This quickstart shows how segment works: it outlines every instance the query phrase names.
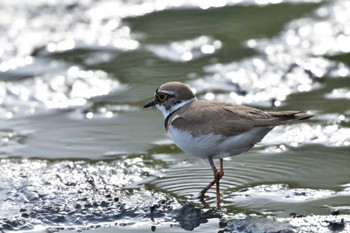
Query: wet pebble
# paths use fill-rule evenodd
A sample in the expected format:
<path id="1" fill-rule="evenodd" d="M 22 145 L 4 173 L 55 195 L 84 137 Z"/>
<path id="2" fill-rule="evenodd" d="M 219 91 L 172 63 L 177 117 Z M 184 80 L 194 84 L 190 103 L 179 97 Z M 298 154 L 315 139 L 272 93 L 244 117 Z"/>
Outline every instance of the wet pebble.
<path id="1" fill-rule="evenodd" d="M 157 217 L 161 218 L 168 214 L 178 205 L 174 199 L 166 197 L 162 194 L 157 194 L 143 190 L 141 186 L 130 191 L 118 183 L 107 182 L 110 177 L 114 179 L 121 179 L 126 183 L 132 183 L 134 179 L 142 177 L 141 173 L 145 166 L 137 159 L 138 163 L 134 163 L 132 159 L 110 162 L 91 163 L 78 161 L 74 162 L 59 161 L 49 163 L 43 160 L 10 160 L 2 160 L 2 168 L 4 172 L 0 174 L 0 179 L 9 174 L 13 180 L 21 189 L 16 192 L 7 192 L 5 185 L 3 191 L 8 193 L 7 201 L 14 209 L 0 215 L 0 230 L 15 230 L 27 228 L 31 229 L 37 225 L 59 225 L 63 227 L 74 225 L 78 228 L 84 224 L 91 223 L 126 221 L 131 218 L 138 219 Z M 34 173 L 30 172 L 33 167 L 30 163 L 42 163 L 46 169 L 41 169 Z M 28 173 L 26 177 L 18 177 L 21 173 L 13 172 L 17 170 Z M 133 169 L 136 171 L 129 177 L 127 172 Z M 75 169 L 71 169 L 67 164 L 72 164 Z M 26 197 L 37 197 L 41 198 L 30 198 L 30 203 Z M 15 209 L 18 204 L 22 208 Z M 134 173 L 139 172 L 139 177 Z M 69 178 L 72 181 L 66 182 Z M 125 166 L 129 170 L 124 170 Z"/>

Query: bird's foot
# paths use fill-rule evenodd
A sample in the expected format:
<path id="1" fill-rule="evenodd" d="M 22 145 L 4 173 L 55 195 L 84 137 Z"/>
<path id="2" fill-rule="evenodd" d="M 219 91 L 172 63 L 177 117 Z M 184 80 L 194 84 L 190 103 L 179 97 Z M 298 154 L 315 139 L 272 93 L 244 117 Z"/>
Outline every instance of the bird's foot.
<path id="1" fill-rule="evenodd" d="M 191 199 L 197 199 L 201 201 L 203 201 L 207 196 L 206 197 L 205 193 L 200 192 L 197 194 L 192 196 Z"/>

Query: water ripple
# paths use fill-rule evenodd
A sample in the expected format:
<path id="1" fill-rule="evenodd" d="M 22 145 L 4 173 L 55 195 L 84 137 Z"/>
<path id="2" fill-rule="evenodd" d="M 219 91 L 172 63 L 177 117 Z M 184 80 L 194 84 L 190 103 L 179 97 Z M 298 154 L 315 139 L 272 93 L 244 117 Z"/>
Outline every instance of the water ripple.
<path id="1" fill-rule="evenodd" d="M 254 151 L 246 153 L 245 155 L 235 156 L 229 159 L 225 159 L 224 164 L 225 174 L 221 181 L 221 190 L 225 206 L 237 206 L 249 208 L 264 213 L 272 213 L 276 214 L 287 215 L 294 211 L 297 212 L 309 212 L 298 204 L 305 202 L 311 202 L 307 205 L 319 213 L 323 213 L 327 210 L 321 207 L 326 203 L 330 206 L 334 206 L 338 203 L 342 203 L 350 197 L 348 185 L 348 166 L 350 166 L 346 149 L 343 149 L 331 156 L 328 151 L 318 151 L 316 155 L 313 148 L 308 149 L 304 148 L 299 151 L 291 152 L 286 151 L 282 154 L 262 154 Z M 194 160 L 190 163 L 185 165 L 176 165 L 164 170 L 161 178 L 156 179 L 152 182 L 157 188 L 171 193 L 176 196 L 182 196 L 189 198 L 198 194 L 213 178 L 213 174 L 208 163 L 200 160 Z M 215 200 L 215 186 L 208 191 L 208 203 L 214 204 Z M 289 209 L 288 205 L 296 205 L 294 210 Z M 324 171 L 329 175 L 324 178 Z M 323 177 L 321 182 L 319 177 Z"/>

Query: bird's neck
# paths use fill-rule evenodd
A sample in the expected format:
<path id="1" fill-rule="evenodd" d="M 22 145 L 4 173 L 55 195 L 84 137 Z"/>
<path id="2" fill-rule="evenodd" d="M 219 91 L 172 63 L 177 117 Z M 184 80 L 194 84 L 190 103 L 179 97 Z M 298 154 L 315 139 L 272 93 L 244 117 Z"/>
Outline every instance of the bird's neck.
<path id="1" fill-rule="evenodd" d="M 176 111 L 192 102 L 196 100 L 196 97 L 190 99 L 182 101 L 173 105 L 169 108 L 165 108 L 167 107 L 163 105 L 156 105 L 156 106 L 162 113 L 165 119 Z"/>

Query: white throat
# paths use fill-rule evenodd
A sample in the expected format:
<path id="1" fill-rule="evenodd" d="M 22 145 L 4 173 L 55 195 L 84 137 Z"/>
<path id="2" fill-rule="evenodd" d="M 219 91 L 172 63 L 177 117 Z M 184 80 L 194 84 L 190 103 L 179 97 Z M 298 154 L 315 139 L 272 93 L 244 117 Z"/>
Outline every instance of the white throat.
<path id="1" fill-rule="evenodd" d="M 170 114 L 175 111 L 184 106 L 194 101 L 195 99 L 196 101 L 196 97 L 193 98 L 185 101 L 183 101 L 181 102 L 172 106 L 170 109 L 167 109 L 162 105 L 157 104 L 156 106 L 162 113 L 165 119 L 166 118 L 170 115 L 168 114 Z"/>

